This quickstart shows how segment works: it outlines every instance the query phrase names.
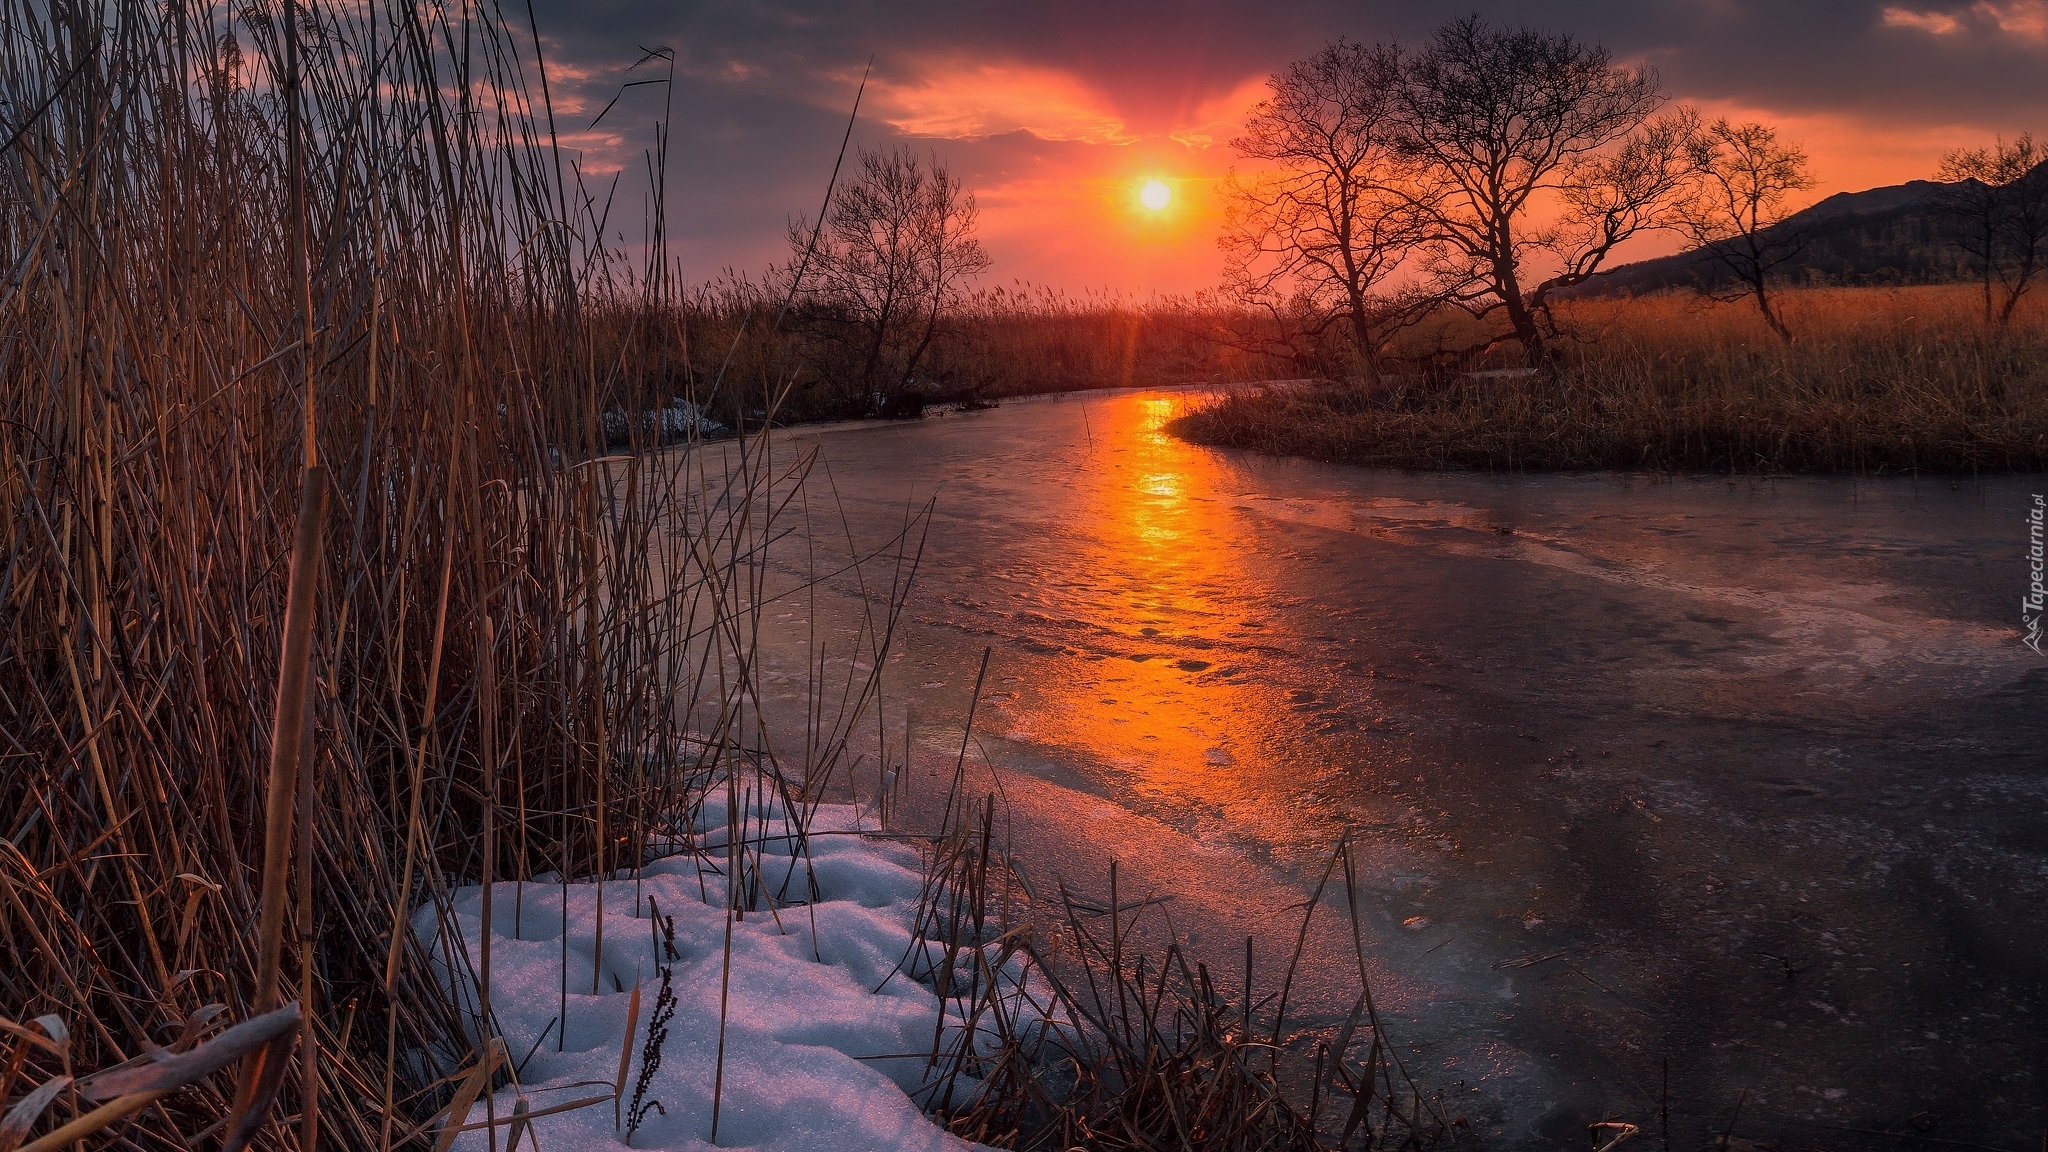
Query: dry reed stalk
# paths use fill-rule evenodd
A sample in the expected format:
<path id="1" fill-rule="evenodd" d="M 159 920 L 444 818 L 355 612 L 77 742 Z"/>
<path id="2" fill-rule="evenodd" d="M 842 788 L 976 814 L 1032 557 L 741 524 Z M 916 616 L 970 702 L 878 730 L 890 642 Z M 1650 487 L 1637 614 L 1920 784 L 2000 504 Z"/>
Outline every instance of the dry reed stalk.
<path id="1" fill-rule="evenodd" d="M 284 932 L 285 898 L 295 814 L 299 838 L 309 846 L 313 837 L 311 796 L 312 734 L 308 721 L 309 686 L 314 638 L 314 598 L 318 587 L 327 496 L 326 470 L 309 463 L 302 476 L 295 537 L 290 560 L 283 639 L 267 786 L 257 972 L 253 1010 L 264 1014 L 276 1006 Z M 260 1124 L 269 1099 L 262 1085 L 276 1085 L 281 1072 L 267 1063 L 289 1058 L 290 1050 L 266 1045 L 244 1062 L 229 1123 L 231 1152 Z M 299 1041 L 305 1050 L 301 1108 L 306 1126 L 301 1140 L 308 1148 L 317 1107 L 317 1061 L 309 1014 Z M 303 926 L 310 923 L 310 847 L 301 855 L 299 912 Z M 302 964 L 310 965 L 311 934 L 302 928 Z M 310 967 L 306 967 L 305 991 L 310 992 Z"/>
<path id="2" fill-rule="evenodd" d="M 233 1020 L 257 1016 L 294 965 L 305 1011 L 296 1081 L 275 1086 L 299 1127 L 252 1132 L 257 1145 L 384 1149 L 434 1137 L 420 1125 L 448 1104 L 448 1077 L 493 1035 L 488 1004 L 445 974 L 483 958 L 436 952 L 411 923 L 444 922 L 462 884 L 634 869 L 679 830 L 717 771 L 806 804 L 849 761 L 849 732 L 874 700 L 871 680 L 838 685 L 805 763 L 776 759 L 754 696 L 759 611 L 777 595 L 764 570 L 772 541 L 800 529 L 802 475 L 756 434 L 728 448 L 656 443 L 630 418 L 625 446 L 607 445 L 601 418 L 717 390 L 778 413 L 787 381 L 769 376 L 697 381 L 682 356 L 679 288 L 665 261 L 637 271 L 595 233 L 595 199 L 559 168 L 551 117 L 527 97 L 531 40 L 470 3 L 206 8 L 0 1 L 0 100 L 30 113 L 0 157 L 0 240 L 14 258 L 0 296 L 0 808 L 10 813 L 0 854 L 0 1015 L 67 1019 L 78 1069 L 115 1067 L 217 1002 Z M 127 1117 L 118 1138 L 141 1149 L 176 1148 L 237 1110 L 235 1085 L 213 1073 Z M 12 1094 L 73 1074 L 33 1045 L 4 1052 Z M 291 493 L 309 461 L 326 470 L 327 511 L 294 520 Z M 848 646 L 873 663 L 894 609 Z M 716 735 L 708 757 L 685 744 L 691 731 Z M 757 870 L 759 854 L 736 842 L 733 859 Z"/>
<path id="3" fill-rule="evenodd" d="M 1304 904 L 1302 925 L 1276 995 L 1261 991 L 1248 938 L 1234 998 L 1224 993 L 1225 978 L 1191 950 L 1169 920 L 1140 930 L 1140 921 L 1160 903 L 1149 894 L 1128 900 L 1117 863 L 1107 865 L 1108 900 L 1098 905 L 1066 890 L 1031 898 L 997 846 L 998 795 L 967 796 L 957 773 L 935 832 L 925 838 L 930 852 L 910 948 L 889 979 L 912 978 L 931 986 L 942 1006 L 917 1098 L 956 1134 L 981 1143 L 1026 1150 L 1253 1149 L 1268 1152 L 1319 1152 L 1335 1148 L 1419 1149 L 1450 1140 L 1456 1130 L 1435 1099 L 1411 1078 L 1387 1035 L 1367 981 L 1354 866 L 1349 845 L 1338 845 Z M 1359 996 L 1347 1022 L 1284 1033 L 1287 1005 L 1311 920 L 1342 864 L 1358 962 Z M 1326 1100 L 1339 1103 L 1338 1115 L 1325 1116 Z M 1155 942 L 1153 951 L 1138 947 L 1139 936 Z"/>

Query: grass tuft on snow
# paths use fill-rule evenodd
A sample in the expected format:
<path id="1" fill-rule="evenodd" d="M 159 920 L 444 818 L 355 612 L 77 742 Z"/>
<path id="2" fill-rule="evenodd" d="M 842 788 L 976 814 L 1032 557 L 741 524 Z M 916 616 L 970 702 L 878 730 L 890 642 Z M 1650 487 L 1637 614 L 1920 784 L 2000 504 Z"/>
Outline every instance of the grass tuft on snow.
<path id="1" fill-rule="evenodd" d="M 664 1106 L 645 1115 L 631 1143 L 640 1149 L 709 1150 L 720 1031 L 721 989 L 725 990 L 724 1062 L 717 1147 L 837 1152 L 861 1149 L 962 1150 L 974 1147 L 934 1125 L 908 1095 L 921 1087 L 941 1002 L 924 983 L 890 976 L 915 943 L 912 928 L 924 883 L 915 849 L 857 836 L 861 812 L 848 804 L 813 808 L 803 855 L 791 854 L 795 836 L 753 838 L 764 898 L 734 916 L 727 966 L 727 902 L 722 849 L 669 856 L 624 879 L 494 884 L 490 976 L 493 1024 L 514 1059 L 504 1085 L 467 1117 L 468 1124 L 500 1123 L 500 1142 L 522 1097 L 533 1114 L 613 1085 L 622 1050 L 631 1052 L 630 1084 L 647 1069 L 646 1034 L 654 1015 L 628 1022 L 635 987 L 651 1002 L 663 967 L 673 964 L 674 1016 L 644 1097 Z M 485 893 L 472 885 L 416 912 L 413 927 L 433 948 L 443 986 L 466 1010 L 476 1009 Z M 530 1125 L 544 1150 L 625 1144 L 626 1132 L 603 1103 L 538 1117 Z M 714 792 L 698 812 L 698 835 L 726 827 L 723 802 Z M 487 1131 L 482 1126 L 460 1134 L 457 1149 L 486 1149 Z M 654 913 L 674 923 L 672 962 Z M 597 930 L 600 886 L 603 890 L 602 951 Z"/>

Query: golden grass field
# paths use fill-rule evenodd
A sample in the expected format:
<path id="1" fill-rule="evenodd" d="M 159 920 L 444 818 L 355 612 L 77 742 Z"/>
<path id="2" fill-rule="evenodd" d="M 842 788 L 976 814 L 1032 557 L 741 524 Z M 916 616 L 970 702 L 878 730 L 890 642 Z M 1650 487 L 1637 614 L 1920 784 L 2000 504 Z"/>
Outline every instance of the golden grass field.
<path id="1" fill-rule="evenodd" d="M 1988 332 L 1976 288 L 1955 286 L 1800 290 L 1783 292 L 1782 306 L 1796 339 L 1789 347 L 1772 335 L 1749 301 L 1719 302 L 1687 293 L 1563 304 L 1555 376 L 1459 376 L 1433 381 L 1392 372 L 1377 389 L 1342 385 L 1242 390 L 1189 413 L 1175 429 L 1195 442 L 1372 465 L 1424 469 L 1540 470 L 1617 468 L 1728 472 L 1960 473 L 2048 468 L 2048 303 L 2025 298 L 2009 333 Z M 1452 333 L 1410 333 L 1414 343 Z"/>

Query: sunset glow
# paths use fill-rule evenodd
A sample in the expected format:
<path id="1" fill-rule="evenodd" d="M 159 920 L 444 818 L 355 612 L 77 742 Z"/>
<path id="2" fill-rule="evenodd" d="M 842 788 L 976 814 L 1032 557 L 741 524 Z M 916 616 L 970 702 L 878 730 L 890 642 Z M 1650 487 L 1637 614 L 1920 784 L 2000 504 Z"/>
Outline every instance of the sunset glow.
<path id="1" fill-rule="evenodd" d="M 677 76 L 677 104 L 705 110 L 689 122 L 690 154 L 708 160 L 673 174 L 677 253 L 694 279 L 728 268 L 758 268 L 783 259 L 788 218 L 814 209 L 857 91 L 854 146 L 905 145 L 944 164 L 976 194 L 980 234 L 999 280 L 1147 294 L 1201 292 L 1221 282 L 1219 184 L 1232 172 L 1253 179 L 1263 168 L 1234 147 L 1274 73 L 1330 40 L 1421 42 L 1436 21 L 1389 5 L 1365 9 L 1309 4 L 1259 16 L 1224 9 L 1201 21 L 1179 21 L 1143 7 L 1082 18 L 987 11 L 937 34 L 904 15 L 872 26 L 821 10 L 800 20 L 754 24 L 708 14 L 663 27 L 673 42 L 699 45 Z M 1624 21 L 1510 2 L 1488 10 L 1490 19 L 1556 28 L 1603 45 L 1621 62 L 1655 63 L 1669 104 L 1770 124 L 1810 154 L 1815 185 L 1801 200 L 1931 178 L 1945 151 L 2042 129 L 2048 95 L 2029 81 L 2048 49 L 2048 0 L 1864 0 L 1789 14 L 1748 0 L 1719 0 Z M 657 86 L 634 87 L 594 130 L 591 115 L 619 93 L 624 73 L 594 30 L 550 46 L 549 65 L 564 77 L 554 96 L 586 111 L 561 129 L 587 179 L 623 171 L 620 204 L 643 165 L 632 126 L 656 111 Z M 1629 241 L 1618 262 L 1677 250 L 1676 234 L 1651 230 Z"/>

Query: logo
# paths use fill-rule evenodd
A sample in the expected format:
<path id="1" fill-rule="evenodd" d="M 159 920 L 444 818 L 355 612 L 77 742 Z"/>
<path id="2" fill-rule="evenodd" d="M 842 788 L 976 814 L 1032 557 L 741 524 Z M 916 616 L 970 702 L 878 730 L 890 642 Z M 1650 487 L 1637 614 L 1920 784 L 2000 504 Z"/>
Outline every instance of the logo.
<path id="1" fill-rule="evenodd" d="M 2034 494 L 2028 516 L 2029 545 L 2027 553 L 2030 579 L 2022 607 L 2023 642 L 2038 654 L 2042 654 L 2044 608 L 2048 608 L 2048 587 L 2044 587 L 2044 568 L 2048 568 L 2048 561 L 2044 561 L 2044 513 L 2048 513 L 2048 499 L 2042 494 Z"/>

